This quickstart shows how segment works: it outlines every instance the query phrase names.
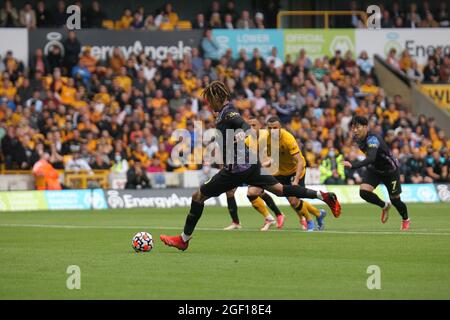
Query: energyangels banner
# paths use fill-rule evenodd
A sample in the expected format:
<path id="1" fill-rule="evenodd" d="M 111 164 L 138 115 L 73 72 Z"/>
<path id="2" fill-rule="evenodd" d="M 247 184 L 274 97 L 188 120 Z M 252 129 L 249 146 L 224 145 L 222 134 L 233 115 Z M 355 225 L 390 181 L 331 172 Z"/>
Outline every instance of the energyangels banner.
<path id="1" fill-rule="evenodd" d="M 91 54 L 96 58 L 100 60 L 107 60 L 112 54 L 113 48 L 118 47 L 127 59 L 132 52 L 136 54 L 143 52 L 151 58 L 157 60 L 164 60 L 170 52 L 175 60 L 180 60 L 185 53 L 190 53 L 193 47 L 199 47 L 203 32 L 199 30 L 164 32 L 166 31 L 125 31 L 94 29 L 76 30 L 77 37 L 83 48 L 88 46 L 91 47 Z M 46 55 L 54 45 L 61 48 L 62 53 L 64 56 L 64 41 L 67 37 L 67 31 L 63 29 L 41 29 L 29 30 L 29 54 L 31 58 L 37 49 L 41 47 Z"/>
<path id="2" fill-rule="evenodd" d="M 432 29 L 423 28 L 419 29 L 381 29 L 377 30 L 357 29 L 260 29 L 238 30 L 214 29 L 213 36 L 217 42 L 222 54 L 228 48 L 232 49 L 234 57 L 238 56 L 240 50 L 244 49 L 251 59 L 254 48 L 258 48 L 264 57 L 269 56 L 273 47 L 278 48 L 278 55 L 283 61 L 288 54 L 294 60 L 301 49 L 305 49 L 306 53 L 312 59 L 326 55 L 331 57 L 338 48 L 343 53 L 349 50 L 353 53 L 355 58 L 365 49 L 372 58 L 376 53 L 385 58 L 390 48 L 396 48 L 399 55 L 405 48 L 422 66 L 426 63 L 428 55 L 432 54 L 436 48 L 441 47 L 445 55 L 450 53 L 450 45 L 449 28 L 436 28 Z M 202 30 L 179 31 L 168 32 L 164 31 L 147 31 L 86 29 L 77 31 L 77 35 L 83 47 L 90 46 L 95 57 L 102 60 L 109 58 L 114 47 L 119 47 L 127 58 L 131 52 L 138 53 L 143 51 L 153 59 L 160 60 L 166 58 L 168 53 L 172 54 L 175 59 L 180 59 L 186 53 L 190 53 L 193 47 L 200 47 L 203 34 Z M 24 30 L 2 29 L 2 39 L 14 38 L 22 40 L 10 42 L 4 40 L 3 47 L 10 47 L 12 43 L 21 43 L 21 46 L 12 48 L 18 56 L 23 57 L 25 61 L 34 54 L 37 48 L 42 48 L 46 54 L 53 45 L 59 46 L 64 51 L 63 41 L 67 36 L 67 32 L 62 29 L 38 29 L 28 31 Z M 21 32 L 20 36 L 15 33 Z"/>
<path id="3" fill-rule="evenodd" d="M 190 207 L 191 197 L 196 188 L 185 188 L 183 189 L 160 189 L 138 190 L 104 190 L 100 189 L 84 190 L 40 191 L 16 191 L 0 192 L 0 212 L 11 211 L 67 210 L 94 210 L 109 209 L 157 208 Z M 450 202 L 450 184 L 404 184 L 402 188 L 402 199 L 406 202 L 432 203 L 441 201 Z M 314 185 L 308 187 L 317 190 L 335 192 L 342 204 L 365 203 L 359 196 L 359 186 Z M 252 206 L 246 197 L 247 187 L 239 187 L 235 194 L 237 206 Z M 222 194 L 217 198 L 211 198 L 206 202 L 206 206 L 227 206 L 226 194 Z M 387 189 L 382 186 L 374 190 L 381 198 L 388 199 Z M 273 196 L 276 205 L 289 205 L 286 198 Z M 313 198 L 310 202 L 314 204 L 322 204 L 322 202 Z"/>
<path id="4" fill-rule="evenodd" d="M 420 85 L 420 90 L 434 100 L 436 104 L 450 112 L 450 85 Z"/>

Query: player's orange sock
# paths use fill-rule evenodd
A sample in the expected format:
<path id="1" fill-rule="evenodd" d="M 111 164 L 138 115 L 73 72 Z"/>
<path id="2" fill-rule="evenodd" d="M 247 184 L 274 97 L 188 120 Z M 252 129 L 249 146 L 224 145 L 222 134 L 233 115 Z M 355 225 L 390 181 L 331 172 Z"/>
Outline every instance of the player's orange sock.
<path id="1" fill-rule="evenodd" d="M 299 218 L 300 218 L 300 220 L 303 215 L 307 221 L 311 221 L 312 219 L 312 218 L 308 211 L 306 206 L 303 204 L 306 203 L 302 200 L 299 200 L 298 204 L 292 208 L 296 211 Z"/>
<path id="2" fill-rule="evenodd" d="M 270 220 L 274 219 L 272 215 L 270 213 L 261 197 L 248 197 L 252 205 L 257 211 L 263 215 L 265 219 L 270 219 Z"/>
<path id="3" fill-rule="evenodd" d="M 321 214 L 320 213 L 319 209 L 318 209 L 308 202 L 303 200 L 304 206 L 308 211 L 310 213 L 319 218 Z"/>

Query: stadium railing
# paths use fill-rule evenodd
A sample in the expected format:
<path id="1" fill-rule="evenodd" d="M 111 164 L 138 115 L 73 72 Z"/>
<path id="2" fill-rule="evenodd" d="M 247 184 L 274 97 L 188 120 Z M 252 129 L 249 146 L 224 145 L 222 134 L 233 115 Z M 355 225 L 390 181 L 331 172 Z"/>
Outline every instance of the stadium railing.
<path id="1" fill-rule="evenodd" d="M 86 171 L 64 171 L 64 184 L 68 187 L 74 189 L 85 189 L 95 187 L 99 187 L 105 189 L 109 188 L 109 181 L 108 177 L 110 172 L 109 170 L 94 170 L 90 172 Z"/>

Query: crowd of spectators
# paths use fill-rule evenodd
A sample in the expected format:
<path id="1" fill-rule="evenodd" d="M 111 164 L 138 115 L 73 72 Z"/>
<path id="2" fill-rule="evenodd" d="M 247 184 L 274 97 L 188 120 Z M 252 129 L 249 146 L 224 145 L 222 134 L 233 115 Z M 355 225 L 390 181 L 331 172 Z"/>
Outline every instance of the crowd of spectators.
<path id="1" fill-rule="evenodd" d="M 242 49 L 235 58 L 230 48 L 223 56 L 213 58 L 204 55 L 195 47 L 178 62 L 170 54 L 161 62 L 153 61 L 143 53 L 137 54 L 131 53 L 127 59 L 118 47 L 107 61 L 97 61 L 87 46 L 83 51 L 75 32 L 71 31 L 63 42 L 66 54 L 63 58 L 56 45 L 46 57 L 39 48 L 30 61 L 30 66 L 24 66 L 10 51 L 0 63 L 0 162 L 8 169 L 30 169 L 46 152 L 48 161 L 54 168 L 70 170 L 88 170 L 104 169 L 136 176 L 133 172 L 180 172 L 202 168 L 202 164 L 186 163 L 170 157 L 173 148 L 178 142 L 171 136 L 175 129 L 186 129 L 194 137 L 194 120 L 202 121 L 205 129 L 214 128 L 214 116 L 200 96 L 202 89 L 213 80 L 225 81 L 232 93 L 232 102 L 240 111 L 244 119 L 255 117 L 263 123 L 271 116 L 278 115 L 284 127 L 291 131 L 298 140 L 310 168 L 320 168 L 322 183 L 360 183 L 362 171 L 345 169 L 340 165 L 343 158 L 353 160 L 362 156 L 352 141 L 348 126 L 353 114 L 369 116 L 371 130 L 381 134 L 402 164 L 402 179 L 407 182 L 449 181 L 450 141 L 432 118 L 421 115 L 416 118 L 404 104 L 401 96 L 387 97 L 383 88 L 378 86 L 371 59 L 363 50 L 356 59 L 351 51 L 341 53 L 338 49 L 334 56 L 311 59 L 303 49 L 296 58 L 288 56 L 283 63 L 275 46 L 270 56 L 264 58 L 256 47 L 250 56 Z M 192 149 L 192 145 L 183 145 L 187 155 Z"/>
<path id="2" fill-rule="evenodd" d="M 81 28 L 105 28 L 147 30 L 171 30 L 179 28 L 188 29 L 224 28 L 222 29 L 276 28 L 276 15 L 279 9 L 278 2 L 271 0 L 266 3 L 263 10 L 250 14 L 249 10 L 237 11 L 235 0 L 229 0 L 224 3 L 220 1 L 212 1 L 205 11 L 197 13 L 195 17 L 181 17 L 175 10 L 172 3 L 168 2 L 154 12 L 147 12 L 144 6 L 138 6 L 134 11 L 126 5 L 122 5 L 123 11 L 122 15 L 117 19 L 112 20 L 103 9 L 98 1 L 94 0 L 85 6 L 82 1 L 69 1 L 59 0 L 54 3 L 46 2 L 42 0 L 37 1 L 35 7 L 28 1 L 22 9 L 15 8 L 13 0 L 6 0 L 0 11 L 0 27 L 26 27 L 30 29 L 38 28 L 63 27 L 69 16 L 66 12 L 66 8 L 72 4 L 79 6 L 81 10 Z M 105 21 L 113 22 L 109 26 Z"/>
<path id="3" fill-rule="evenodd" d="M 101 7 L 100 3 L 95 0 L 86 5 L 81 1 L 69 1 L 59 0 L 54 4 L 40 0 L 33 6 L 31 2 L 26 3 L 23 8 L 15 8 L 13 0 L 6 0 L 0 11 L 0 27 L 25 27 L 29 28 L 52 27 L 60 27 L 65 25 L 68 17 L 66 10 L 68 5 L 74 4 L 80 7 L 83 13 L 81 17 L 82 28 L 102 28 L 107 27 L 119 29 L 172 30 L 178 28 L 192 28 L 196 29 L 215 28 L 231 29 L 270 28 L 276 28 L 276 16 L 280 8 L 279 1 L 271 0 L 265 1 L 263 7 L 260 11 L 251 13 L 247 10 L 237 11 L 235 0 L 219 1 L 215 0 L 208 3 L 204 12 L 198 12 L 195 17 L 181 17 L 176 11 L 172 3 L 168 2 L 153 12 L 147 12 L 144 6 L 138 6 L 134 11 L 124 3 L 121 18 L 112 20 Z M 402 7 L 397 0 L 388 5 L 379 4 L 382 16 L 381 21 L 381 28 L 389 28 L 450 27 L 450 21 L 449 10 L 447 1 L 429 1 L 425 0 Z M 365 28 L 364 22 L 356 12 L 360 11 L 366 12 L 366 8 L 361 6 L 357 1 L 350 1 L 349 10 L 356 13 L 347 17 L 337 18 L 335 27 Z M 113 26 L 104 24 L 105 20 L 114 21 Z M 181 24 L 177 23 L 181 21 L 188 23 Z"/>
<path id="4" fill-rule="evenodd" d="M 402 7 L 398 1 L 394 1 L 388 5 L 373 3 L 379 5 L 381 13 L 380 28 L 433 28 L 444 27 L 446 28 L 450 26 L 450 18 L 448 2 L 444 0 L 440 1 L 431 1 L 426 0 L 415 3 L 413 2 L 406 6 Z M 359 28 L 366 28 L 360 16 L 354 13 L 350 18 L 343 18 L 339 20 L 341 26 Z M 349 9 L 352 11 L 367 11 L 356 1 L 351 1 Z"/>
<path id="5" fill-rule="evenodd" d="M 390 50 L 386 59 L 387 63 L 396 69 L 402 72 L 412 81 L 417 83 L 432 84 L 446 84 L 450 83 L 450 47 L 446 46 L 445 53 L 443 47 L 438 46 L 431 55 L 428 56 L 427 63 L 423 66 L 419 65 L 416 59 L 412 58 L 407 49 L 403 50 L 399 56 L 395 47 Z"/>

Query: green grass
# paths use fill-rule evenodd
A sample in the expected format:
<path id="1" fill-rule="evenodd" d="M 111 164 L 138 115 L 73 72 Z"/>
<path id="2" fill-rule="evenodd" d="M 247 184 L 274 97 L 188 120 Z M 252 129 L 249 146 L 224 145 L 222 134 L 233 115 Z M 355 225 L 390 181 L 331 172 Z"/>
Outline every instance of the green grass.
<path id="1" fill-rule="evenodd" d="M 410 232 L 399 232 L 400 218 L 393 208 L 388 224 L 380 224 L 378 208 L 367 205 L 344 205 L 342 216 L 336 220 L 330 213 L 326 219 L 327 228 L 325 232 L 306 233 L 300 230 L 296 215 L 288 208 L 285 228 L 264 233 L 258 231 L 263 218 L 251 208 L 239 208 L 244 230 L 229 232 L 219 230 L 230 222 L 226 208 L 207 207 L 187 251 L 183 252 L 163 246 L 159 239 L 161 233 L 178 234 L 183 226 L 187 209 L 92 211 L 32 212 L 0 213 L 0 299 L 450 299 L 450 212 L 448 204 L 409 204 L 412 227 Z M 151 253 L 135 253 L 131 247 L 131 237 L 138 231 L 147 231 L 153 234 L 156 246 Z M 81 290 L 66 289 L 66 270 L 69 265 L 78 265 L 81 269 Z M 381 269 L 381 290 L 369 290 L 366 285 L 368 265 L 378 265 Z"/>

